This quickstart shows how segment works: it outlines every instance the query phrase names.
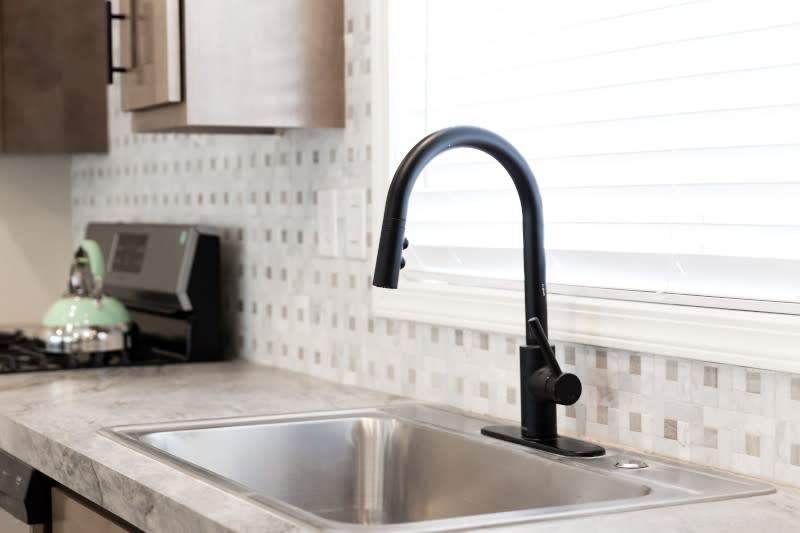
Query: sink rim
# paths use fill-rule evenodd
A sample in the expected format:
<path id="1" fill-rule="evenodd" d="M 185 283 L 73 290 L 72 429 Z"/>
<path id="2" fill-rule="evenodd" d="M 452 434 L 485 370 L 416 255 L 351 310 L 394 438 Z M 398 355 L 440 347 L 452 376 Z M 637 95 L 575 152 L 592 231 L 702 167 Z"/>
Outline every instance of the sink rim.
<path id="1" fill-rule="evenodd" d="M 98 429 L 99 434 L 180 471 L 291 520 L 304 522 L 326 531 L 445 531 L 595 515 L 769 494 L 776 491 L 775 487 L 765 482 L 698 465 L 682 463 L 650 454 L 607 446 L 605 455 L 600 457 L 576 458 L 556 456 L 546 452 L 480 435 L 479 427 L 499 423 L 495 419 L 423 402 L 409 402 L 385 406 L 261 415 L 196 419 L 180 421 L 119 425 Z M 269 424 L 296 423 L 345 419 L 363 416 L 399 420 L 504 449 L 510 453 L 536 456 L 565 466 L 605 475 L 613 479 L 646 487 L 649 492 L 641 496 L 609 500 L 399 523 L 363 524 L 339 521 L 323 517 L 274 497 L 259 493 L 242 484 L 140 440 L 142 436 L 151 434 Z M 737 486 L 724 493 L 706 493 L 673 485 L 648 475 L 660 468 L 693 472 Z M 414 417 L 403 410 L 428 410 L 427 417 L 458 417 L 464 421 L 473 421 L 474 433 Z M 627 471 L 599 466 L 622 455 L 642 457 L 649 463 L 650 469 Z"/>

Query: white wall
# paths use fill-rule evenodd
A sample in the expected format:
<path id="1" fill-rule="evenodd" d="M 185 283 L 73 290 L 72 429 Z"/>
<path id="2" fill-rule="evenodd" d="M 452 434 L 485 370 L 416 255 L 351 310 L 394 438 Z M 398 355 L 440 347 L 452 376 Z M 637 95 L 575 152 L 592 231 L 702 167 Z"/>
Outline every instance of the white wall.
<path id="1" fill-rule="evenodd" d="M 72 246 L 71 232 L 70 181 L 70 156 L 52 155 L 23 156 L 3 155 L 0 159 L 0 325 L 38 323 L 50 304 L 65 291 Z"/>

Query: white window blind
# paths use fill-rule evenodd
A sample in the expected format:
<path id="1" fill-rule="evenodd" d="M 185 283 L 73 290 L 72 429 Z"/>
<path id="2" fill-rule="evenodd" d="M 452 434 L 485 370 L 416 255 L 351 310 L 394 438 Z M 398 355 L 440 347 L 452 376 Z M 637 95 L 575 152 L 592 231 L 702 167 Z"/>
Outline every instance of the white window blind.
<path id="1" fill-rule="evenodd" d="M 389 156 L 392 171 L 412 145 L 430 131 L 463 123 L 488 128 L 507 138 L 527 159 L 542 191 L 550 292 L 580 292 L 585 287 L 624 291 L 627 298 L 682 295 L 731 299 L 748 309 L 748 302 L 778 302 L 769 309 L 798 312 L 800 300 L 800 2 L 793 0 L 624 1 L 438 0 L 395 0 L 389 3 Z M 457 149 L 437 157 L 418 180 L 409 205 L 406 275 L 414 279 L 496 286 L 518 285 L 522 275 L 520 206 L 510 179 L 496 162 L 476 150 Z"/>

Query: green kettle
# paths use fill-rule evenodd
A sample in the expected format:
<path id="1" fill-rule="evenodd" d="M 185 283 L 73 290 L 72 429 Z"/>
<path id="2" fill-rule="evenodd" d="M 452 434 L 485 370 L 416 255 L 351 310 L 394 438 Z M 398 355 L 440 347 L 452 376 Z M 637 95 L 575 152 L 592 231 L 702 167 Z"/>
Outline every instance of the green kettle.
<path id="1" fill-rule="evenodd" d="M 44 316 L 41 337 L 45 344 L 46 351 L 53 353 L 101 353 L 125 349 L 132 324 L 130 316 L 124 305 L 117 299 L 103 295 L 103 285 L 104 267 L 101 249 L 94 240 L 83 240 L 75 254 L 70 270 L 67 294 L 52 305 Z"/>

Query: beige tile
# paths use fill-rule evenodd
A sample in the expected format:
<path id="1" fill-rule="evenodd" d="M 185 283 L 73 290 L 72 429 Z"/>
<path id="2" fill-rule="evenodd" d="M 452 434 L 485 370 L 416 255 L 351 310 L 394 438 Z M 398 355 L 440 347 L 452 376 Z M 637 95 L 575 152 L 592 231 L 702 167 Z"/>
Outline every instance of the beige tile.
<path id="1" fill-rule="evenodd" d="M 791 444 L 790 460 L 791 464 L 796 466 L 800 466 L 800 444 Z"/>
<path id="2" fill-rule="evenodd" d="M 517 392 L 515 387 L 507 387 L 506 392 L 506 402 L 511 405 L 515 405 L 516 404 L 516 400 Z"/>
<path id="3" fill-rule="evenodd" d="M 800 401 L 800 376 L 796 377 L 791 377 L 790 399 L 796 401 Z"/>
<path id="4" fill-rule="evenodd" d="M 718 446 L 718 429 L 712 428 L 704 427 L 703 440 L 703 445 L 707 448 L 712 448 L 716 449 Z"/>
<path id="5" fill-rule="evenodd" d="M 575 350 L 574 346 L 566 346 L 564 349 L 564 360 L 565 364 L 570 365 L 575 365 Z"/>
<path id="6" fill-rule="evenodd" d="M 716 367 L 706 366 L 704 368 L 704 387 L 717 388 L 718 386 L 718 370 Z"/>
<path id="7" fill-rule="evenodd" d="M 678 439 L 678 424 L 676 420 L 672 419 L 664 419 L 664 433 L 663 435 L 665 439 L 676 440 Z"/>
<path id="8" fill-rule="evenodd" d="M 760 394 L 761 390 L 761 373 L 754 371 L 748 371 L 746 374 L 746 391 L 750 393 Z"/>
<path id="9" fill-rule="evenodd" d="M 629 412 L 629 427 L 630 431 L 637 432 L 642 432 L 642 426 L 641 413 L 635 412 Z"/>
<path id="10" fill-rule="evenodd" d="M 665 362 L 665 376 L 667 380 L 672 381 L 678 381 L 678 364 L 677 360 L 667 359 Z"/>
<path id="11" fill-rule="evenodd" d="M 745 436 L 745 454 L 755 457 L 760 457 L 760 436 L 747 433 Z"/>
<path id="12" fill-rule="evenodd" d="M 480 349 L 484 350 L 488 350 L 489 348 L 489 337 L 488 333 L 480 333 L 479 339 L 479 343 Z"/>
<path id="13" fill-rule="evenodd" d="M 641 375 L 641 357 L 638 355 L 631 355 L 629 361 L 629 374 L 634 375 Z"/>
<path id="14" fill-rule="evenodd" d="M 608 425 L 608 406 L 597 406 L 597 423 L 602 424 Z"/>

